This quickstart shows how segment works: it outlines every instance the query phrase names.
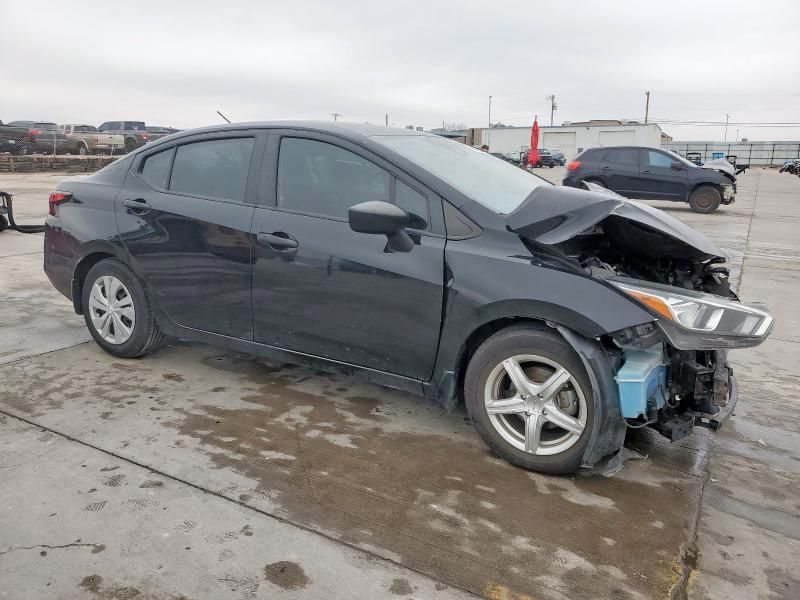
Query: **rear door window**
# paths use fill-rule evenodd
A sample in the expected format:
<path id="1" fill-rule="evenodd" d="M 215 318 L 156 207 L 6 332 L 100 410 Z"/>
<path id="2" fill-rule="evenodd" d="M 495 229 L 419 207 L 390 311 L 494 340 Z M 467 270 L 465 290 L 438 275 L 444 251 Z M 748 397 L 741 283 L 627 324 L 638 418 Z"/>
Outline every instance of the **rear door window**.
<path id="1" fill-rule="evenodd" d="M 175 156 L 169 188 L 172 191 L 188 194 L 238 202 L 244 201 L 247 180 L 255 139 L 251 137 L 211 140 L 189 143 L 178 147 Z"/>
<path id="2" fill-rule="evenodd" d="M 144 161 L 141 171 L 141 176 L 150 186 L 160 189 L 167 189 L 169 185 L 170 173 L 174 148 L 173 148 L 148 156 Z"/>
<path id="3" fill-rule="evenodd" d="M 607 150 L 606 159 L 605 157 L 606 162 L 609 162 L 625 166 L 638 166 L 638 155 L 636 149 L 624 148 L 613 148 Z"/>

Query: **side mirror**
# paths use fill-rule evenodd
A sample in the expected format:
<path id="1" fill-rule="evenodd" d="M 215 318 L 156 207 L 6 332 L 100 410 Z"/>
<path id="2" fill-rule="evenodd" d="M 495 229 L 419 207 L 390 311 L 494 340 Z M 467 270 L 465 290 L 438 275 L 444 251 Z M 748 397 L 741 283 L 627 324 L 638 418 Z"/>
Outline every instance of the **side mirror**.
<path id="1" fill-rule="evenodd" d="M 368 201 L 353 206 L 348 209 L 349 223 L 351 229 L 356 232 L 372 234 L 386 234 L 406 228 L 409 223 L 409 215 L 405 210 L 393 204 L 382 201 Z"/>
<path id="2" fill-rule="evenodd" d="M 679 171 L 684 169 L 683 165 L 679 162 L 674 160 L 671 164 L 671 169 Z"/>
<path id="3" fill-rule="evenodd" d="M 405 210 L 393 204 L 382 201 L 369 201 L 352 206 L 348 210 L 349 226 L 355 232 L 371 234 L 382 234 L 387 236 L 387 244 L 383 252 L 410 252 L 414 244 L 412 237 L 404 229 L 409 226 L 410 216 Z"/>

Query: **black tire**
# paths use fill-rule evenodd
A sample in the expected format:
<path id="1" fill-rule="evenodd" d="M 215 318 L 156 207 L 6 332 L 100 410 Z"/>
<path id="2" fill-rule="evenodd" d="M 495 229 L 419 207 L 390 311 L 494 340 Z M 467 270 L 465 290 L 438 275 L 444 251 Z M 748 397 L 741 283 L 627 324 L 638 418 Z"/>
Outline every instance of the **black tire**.
<path id="1" fill-rule="evenodd" d="M 125 141 L 125 149 L 128 154 L 137 148 L 137 142 L 132 138 L 127 138 Z"/>
<path id="2" fill-rule="evenodd" d="M 702 214 L 710 214 L 717 210 L 721 202 L 721 194 L 715 187 L 708 185 L 702 185 L 693 191 L 689 199 L 689 205 L 693 211 Z"/>
<path id="3" fill-rule="evenodd" d="M 552 474 L 567 474 L 575 472 L 579 468 L 591 435 L 595 412 L 591 383 L 581 359 L 570 345 L 557 332 L 543 326 L 520 325 L 504 329 L 489 337 L 478 349 L 470 360 L 465 377 L 464 388 L 467 411 L 478 434 L 495 454 L 515 465 L 529 470 Z M 504 360 L 517 355 L 535 355 L 549 360 L 562 366 L 573 377 L 567 385 L 569 390 L 577 382 L 585 404 L 585 422 L 582 432 L 573 445 L 558 453 L 549 455 L 532 454 L 515 446 L 504 438 L 492 422 L 486 408 L 484 392 L 491 375 Z M 551 431 L 556 436 L 560 433 L 551 426 Z"/>
<path id="4" fill-rule="evenodd" d="M 7 219 L 4 215 L 0 215 L 0 232 L 1 232 L 8 228 L 9 224 L 8 220 Z"/>
<path id="5" fill-rule="evenodd" d="M 77 153 L 82 156 L 85 156 L 90 154 L 87 144 L 83 143 L 79 143 L 77 146 Z"/>
<path id="6" fill-rule="evenodd" d="M 100 347 L 111 355 L 122 358 L 137 358 L 154 351 L 164 342 L 164 336 L 159 327 L 149 298 L 143 284 L 127 266 L 115 259 L 104 259 L 92 267 L 86 276 L 83 284 L 81 301 L 86 324 L 91 334 Z M 90 305 L 90 296 L 94 285 L 102 276 L 113 276 L 123 284 L 129 294 L 133 304 L 135 319 L 130 337 L 122 343 L 113 343 L 106 340 L 97 329 L 92 320 L 92 309 Z"/>
<path id="7" fill-rule="evenodd" d="M 549 168 L 554 168 L 555 165 L 551 163 L 550 165 L 549 163 Z"/>

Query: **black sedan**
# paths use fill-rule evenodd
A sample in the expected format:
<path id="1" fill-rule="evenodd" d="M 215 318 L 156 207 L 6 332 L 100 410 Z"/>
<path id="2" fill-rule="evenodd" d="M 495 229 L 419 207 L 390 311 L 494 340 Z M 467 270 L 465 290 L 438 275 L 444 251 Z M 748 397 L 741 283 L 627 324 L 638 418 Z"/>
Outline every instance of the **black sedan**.
<path id="1" fill-rule="evenodd" d="M 603 187 L 629 198 L 670 200 L 688 202 L 693 211 L 705 214 L 712 213 L 722 204 L 731 204 L 735 201 L 736 181 L 733 167 L 725 160 L 713 161 L 699 166 L 672 152 L 658 148 L 621 146 L 588 149 L 579 155 L 567 165 L 567 173 L 563 181 L 564 186 L 581 187 L 587 182 Z"/>
<path id="2" fill-rule="evenodd" d="M 726 349 L 759 345 L 771 331 L 773 319 L 762 306 L 741 303 L 730 290 L 722 252 L 708 239 L 669 215 L 609 193 L 556 187 L 536 176 L 466 145 L 422 132 L 337 123 L 284 122 L 229 125 L 183 132 L 149 144 L 94 174 L 62 182 L 51 195 L 45 235 L 45 271 L 55 287 L 72 301 L 99 346 L 116 357 L 135 358 L 154 351 L 169 338 L 202 341 L 276 359 L 358 374 L 374 382 L 428 396 L 451 408 L 462 399 L 478 433 L 493 451 L 519 467 L 564 474 L 620 450 L 628 426 L 651 426 L 674 441 L 690 433 L 695 424 L 716 428 L 731 411 L 737 397 L 735 379 L 726 361 Z"/>

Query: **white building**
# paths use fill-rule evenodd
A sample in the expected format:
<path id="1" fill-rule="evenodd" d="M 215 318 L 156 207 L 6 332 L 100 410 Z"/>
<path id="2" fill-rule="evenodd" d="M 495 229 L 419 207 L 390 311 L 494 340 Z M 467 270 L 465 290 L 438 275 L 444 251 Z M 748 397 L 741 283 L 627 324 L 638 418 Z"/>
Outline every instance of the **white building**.
<path id="1" fill-rule="evenodd" d="M 664 133 L 658 125 L 633 122 L 605 120 L 595 120 L 579 123 L 566 123 L 560 126 L 540 126 L 539 149 L 559 150 L 565 154 L 566 159 L 570 160 L 585 149 L 594 147 L 627 145 L 661 147 L 673 139 Z M 530 146 L 531 126 L 526 127 L 489 128 L 473 129 L 472 145 L 477 146 L 488 144 L 490 152 L 515 155 L 522 151 L 528 150 Z"/>

